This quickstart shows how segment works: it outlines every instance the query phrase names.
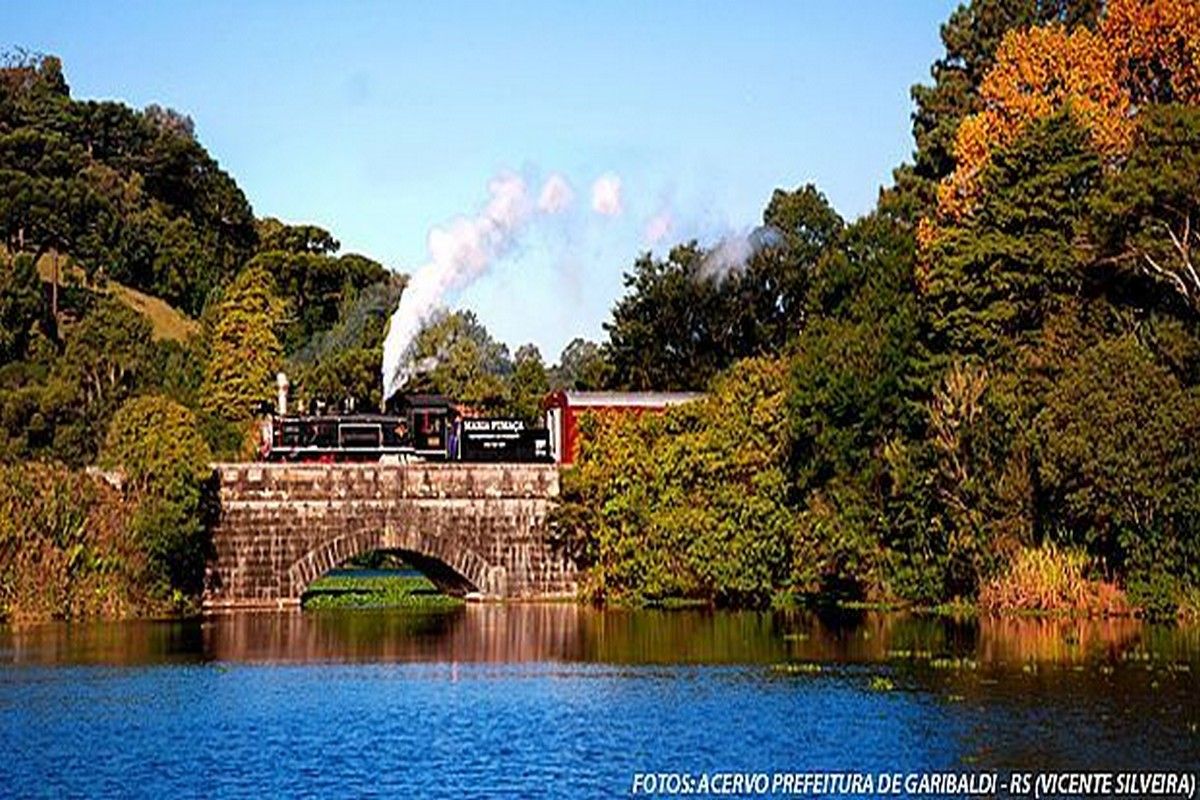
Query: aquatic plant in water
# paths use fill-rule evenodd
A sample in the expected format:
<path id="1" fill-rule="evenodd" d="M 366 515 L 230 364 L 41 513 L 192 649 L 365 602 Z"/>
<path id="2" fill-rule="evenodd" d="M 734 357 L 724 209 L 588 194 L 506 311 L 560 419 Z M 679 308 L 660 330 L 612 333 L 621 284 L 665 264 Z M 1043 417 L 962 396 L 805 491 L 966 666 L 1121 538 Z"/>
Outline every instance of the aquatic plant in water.
<path id="1" fill-rule="evenodd" d="M 424 576 L 406 573 L 389 573 L 365 572 L 361 574 L 347 573 L 324 576 L 313 583 L 302 599 L 302 605 L 307 610 L 344 609 L 404 609 L 418 611 L 437 611 L 454 609 L 463 605 L 464 600 L 443 594 Z"/>

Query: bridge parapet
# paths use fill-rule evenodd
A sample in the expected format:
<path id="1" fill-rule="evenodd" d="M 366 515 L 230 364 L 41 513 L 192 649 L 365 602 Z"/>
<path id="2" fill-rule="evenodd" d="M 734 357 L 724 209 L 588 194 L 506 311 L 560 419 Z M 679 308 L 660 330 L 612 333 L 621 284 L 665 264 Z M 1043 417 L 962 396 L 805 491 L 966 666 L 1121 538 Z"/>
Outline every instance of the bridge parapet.
<path id="1" fill-rule="evenodd" d="M 369 499 L 449 499 L 554 498 L 559 492 L 559 471 L 556 466 L 531 464 L 419 464 L 393 465 L 224 463 L 213 465 L 220 477 L 222 499 L 238 501 Z"/>
<path id="2" fill-rule="evenodd" d="M 546 517 L 559 489 L 559 469 L 551 465 L 466 465 L 462 464 L 340 465 L 234 463 L 213 465 L 219 476 L 220 518 L 213 532 L 214 557 L 209 563 L 205 599 L 207 607 L 291 605 L 297 603 L 310 581 L 353 556 L 374 549 L 396 549 L 448 590 L 499 598 L 538 598 L 572 596 L 576 587 L 576 567 L 549 543 Z"/>

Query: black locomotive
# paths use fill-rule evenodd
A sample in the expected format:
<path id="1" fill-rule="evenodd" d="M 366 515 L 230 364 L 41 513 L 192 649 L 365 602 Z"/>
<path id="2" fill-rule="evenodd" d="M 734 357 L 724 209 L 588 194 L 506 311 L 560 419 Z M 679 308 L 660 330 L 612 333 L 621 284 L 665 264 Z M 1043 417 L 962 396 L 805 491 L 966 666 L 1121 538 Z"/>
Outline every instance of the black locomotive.
<path id="1" fill-rule="evenodd" d="M 532 427 L 521 419 L 471 416 L 463 414 L 448 398 L 434 395 L 396 396 L 389 401 L 383 413 L 312 413 L 303 415 L 273 414 L 264 422 L 261 457 L 268 461 L 329 463 L 383 461 L 548 462 L 553 461 L 548 430 Z"/>

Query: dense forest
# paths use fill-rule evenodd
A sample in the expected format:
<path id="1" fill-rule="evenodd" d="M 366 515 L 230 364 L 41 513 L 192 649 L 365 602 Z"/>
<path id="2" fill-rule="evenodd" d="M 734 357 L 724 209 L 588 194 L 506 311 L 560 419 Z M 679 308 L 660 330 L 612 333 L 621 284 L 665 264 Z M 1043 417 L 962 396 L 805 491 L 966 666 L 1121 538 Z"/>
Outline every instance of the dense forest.
<path id="1" fill-rule="evenodd" d="M 596 600 L 656 604 L 686 599 L 738 606 L 812 598 L 990 609 L 1196 615 L 1200 610 L 1200 282 L 1194 255 L 1200 245 L 1200 4 L 1192 0 L 975 0 L 954 12 L 941 31 L 946 53 L 932 67 L 933 83 L 913 88 L 915 152 L 866 217 L 846 223 L 813 187 L 773 194 L 762 220 L 782 234 L 728 276 L 706 277 L 703 248 L 683 244 L 663 260 L 639 258 L 612 315 L 605 352 L 615 384 L 637 388 L 709 388 L 707 399 L 659 417 L 594 421 L 577 469 L 569 475 L 557 525 L 561 542 L 589 566 L 587 593 Z"/>
<path id="2" fill-rule="evenodd" d="M 577 468 L 567 472 L 553 535 L 585 568 L 585 596 L 597 602 L 747 605 L 833 600 L 1017 610 L 1196 615 L 1200 608 L 1200 279 L 1192 253 L 1200 241 L 1200 7 L 1198 0 L 974 0 L 958 8 L 941 29 L 945 52 L 932 67 L 932 82 L 912 90 L 914 152 L 867 216 L 845 221 L 813 185 L 773 192 L 745 262 L 713 270 L 714 248 L 693 241 L 635 259 L 601 342 L 574 340 L 551 367 L 530 344 L 511 352 L 468 311 L 446 312 L 426 325 L 412 355 L 436 364 L 410 388 L 443 392 L 479 408 L 532 418 L 550 387 L 706 390 L 704 399 L 660 415 L 589 419 Z M 211 459 L 252 456 L 254 416 L 272 396 L 275 371 L 288 371 L 299 402 L 379 403 L 381 341 L 406 279 L 366 256 L 344 253 L 330 231 L 255 215 L 241 190 L 199 143 L 192 120 L 175 110 L 72 99 L 58 59 L 17 52 L 0 67 L 0 472 L 0 616 L 14 618 L 151 613 L 193 607 L 203 576 Z M 84 470 L 121 469 L 115 485 Z"/>

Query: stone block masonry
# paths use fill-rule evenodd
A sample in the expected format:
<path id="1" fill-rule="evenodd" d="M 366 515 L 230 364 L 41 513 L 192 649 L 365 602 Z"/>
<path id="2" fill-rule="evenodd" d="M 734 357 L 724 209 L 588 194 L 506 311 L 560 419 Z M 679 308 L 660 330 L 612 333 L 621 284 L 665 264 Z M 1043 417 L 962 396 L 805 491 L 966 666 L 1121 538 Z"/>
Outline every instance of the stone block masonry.
<path id="1" fill-rule="evenodd" d="M 445 590 L 457 594 L 476 593 L 488 599 L 548 599 L 574 596 L 577 576 L 574 564 L 548 542 L 547 514 L 560 489 L 557 466 L 519 464 L 489 465 L 460 464 L 350 465 L 230 463 L 214 465 L 219 482 L 220 515 L 212 533 L 213 550 L 206 574 L 205 608 L 295 606 L 311 581 L 357 555 L 373 550 L 395 550 Z"/>

